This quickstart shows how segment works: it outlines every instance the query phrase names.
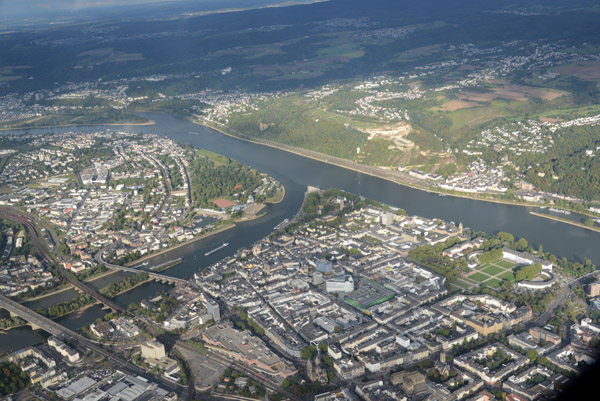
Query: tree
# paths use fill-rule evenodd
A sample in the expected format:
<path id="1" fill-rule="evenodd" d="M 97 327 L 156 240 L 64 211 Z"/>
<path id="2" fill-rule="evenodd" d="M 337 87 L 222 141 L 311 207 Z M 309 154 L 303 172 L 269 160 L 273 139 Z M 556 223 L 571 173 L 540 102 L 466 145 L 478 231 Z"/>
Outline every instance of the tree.
<path id="1" fill-rule="evenodd" d="M 513 243 L 514 241 L 514 237 L 512 234 L 504 232 L 499 232 L 497 235 L 498 238 L 503 241 L 509 243 Z"/>
<path id="2" fill-rule="evenodd" d="M 535 350 L 529 350 L 526 354 L 526 355 L 530 360 L 532 363 L 536 361 L 539 355 L 538 354 Z"/>
<path id="3" fill-rule="evenodd" d="M 308 345 L 302 349 L 301 354 L 301 358 L 304 360 L 312 360 L 317 351 L 316 348 L 311 345 Z"/>
<path id="4" fill-rule="evenodd" d="M 593 219 L 589 218 L 587 218 L 584 223 L 585 226 L 589 227 L 593 227 L 594 226 L 594 222 Z"/>
<path id="5" fill-rule="evenodd" d="M 541 273 L 542 267 L 540 263 L 535 263 L 528 266 L 521 267 L 516 273 L 516 281 L 531 280 Z"/>
<path id="6" fill-rule="evenodd" d="M 328 351 L 328 347 L 326 343 L 324 342 L 320 342 L 318 346 L 318 350 L 323 353 L 326 353 Z"/>

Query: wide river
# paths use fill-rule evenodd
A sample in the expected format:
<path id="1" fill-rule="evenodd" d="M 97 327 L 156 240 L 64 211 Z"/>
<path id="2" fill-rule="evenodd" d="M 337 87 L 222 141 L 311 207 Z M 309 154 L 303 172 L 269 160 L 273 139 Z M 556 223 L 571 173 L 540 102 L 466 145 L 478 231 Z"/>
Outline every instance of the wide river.
<path id="1" fill-rule="evenodd" d="M 164 272 L 175 277 L 189 277 L 199 270 L 268 235 L 279 222 L 294 215 L 299 208 L 308 185 L 324 188 L 335 187 L 405 209 L 407 213 L 462 223 L 466 227 L 489 233 L 504 231 L 514 234 L 517 238 L 525 237 L 532 246 L 543 245 L 544 250 L 569 259 L 582 261 L 585 256 L 600 266 L 600 233 L 555 221 L 534 216 L 528 213 L 532 208 L 480 201 L 448 196 L 442 197 L 436 194 L 410 188 L 389 181 L 300 156 L 281 150 L 232 138 L 211 129 L 164 114 L 147 113 L 146 116 L 157 124 L 149 126 L 93 126 L 7 131 L 2 133 L 9 134 L 79 131 L 77 132 L 122 131 L 162 135 L 236 159 L 272 176 L 281 182 L 286 188 L 286 196 L 282 202 L 267 207 L 265 216 L 253 221 L 241 223 L 234 228 L 201 241 L 194 242 L 171 252 L 157 256 L 150 261 L 151 265 L 182 257 L 184 262 Z M 17 349 L 40 340 L 40 336 L 24 328 L 14 332 L 0 335 L 0 353 Z M 148 283 L 116 298 L 125 307 L 131 302 L 135 302 L 170 287 L 163 284 Z M 87 310 L 75 318 L 65 318 L 63 323 L 71 328 L 80 327 L 95 320 L 103 313 L 98 306 Z M 229 242 L 229 246 L 205 258 L 204 253 L 224 242 Z M 60 301 L 47 299 L 38 306 L 63 302 L 66 294 L 62 294 Z"/>

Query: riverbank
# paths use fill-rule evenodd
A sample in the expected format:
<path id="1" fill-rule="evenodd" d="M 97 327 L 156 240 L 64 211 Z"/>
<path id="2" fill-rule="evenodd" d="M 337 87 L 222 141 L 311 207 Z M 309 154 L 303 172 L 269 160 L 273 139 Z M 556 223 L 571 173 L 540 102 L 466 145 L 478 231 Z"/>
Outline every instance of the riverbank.
<path id="1" fill-rule="evenodd" d="M 127 288 L 124 289 L 111 296 L 109 299 L 111 299 L 113 302 L 116 297 L 117 297 L 140 286 L 153 280 L 152 278 L 148 278 L 148 279 L 135 284 L 134 286 Z"/>
<path id="2" fill-rule="evenodd" d="M 235 227 L 235 222 L 224 226 L 214 231 L 209 232 L 195 238 L 161 250 L 144 256 L 134 261 L 125 264 L 126 267 L 130 267 L 137 265 L 155 257 L 169 252 L 185 246 L 197 241 L 204 239 L 222 232 Z M 258 214 L 265 206 L 263 204 L 254 216 L 242 218 L 235 221 L 238 222 L 242 222 L 254 220 L 264 216 L 267 212 Z M 270 202 L 265 201 L 264 203 L 270 203 L 274 204 L 278 203 L 282 201 L 285 195 L 285 187 L 282 186 L 283 190 L 283 195 L 278 201 Z"/>
<path id="3" fill-rule="evenodd" d="M 64 128 L 72 127 L 85 126 L 145 126 L 156 125 L 156 121 L 151 120 L 141 123 L 99 123 L 81 124 L 83 123 L 75 124 L 51 125 L 46 126 L 24 127 L 20 127 L 0 128 L 0 131 L 13 131 L 18 130 L 41 129 Z"/>
<path id="4" fill-rule="evenodd" d="M 280 198 L 277 200 L 275 201 L 267 200 L 263 203 L 273 204 L 277 204 L 283 201 L 285 197 L 285 186 L 281 185 L 282 190 L 282 194 Z"/>
<path id="5" fill-rule="evenodd" d="M 5 334 L 12 330 L 13 329 L 25 327 L 30 325 L 29 323 L 25 322 L 25 323 L 18 325 L 0 329 L 0 334 Z"/>
<path id="6" fill-rule="evenodd" d="M 27 298 L 19 299 L 18 302 L 22 303 L 39 300 L 48 297 L 61 293 L 68 290 L 74 289 L 73 285 L 67 283 L 66 285 L 58 287 L 51 291 L 47 293 L 43 293 L 31 298 Z M 90 283 L 94 281 L 114 274 L 119 273 L 119 271 L 109 269 L 101 274 L 87 278 L 87 279 L 83 280 L 84 283 Z"/>
<path id="7" fill-rule="evenodd" d="M 94 299 L 94 302 L 93 302 L 83 305 L 77 309 L 72 310 L 59 316 L 46 317 L 52 320 L 60 319 L 65 317 L 68 316 L 73 316 L 78 317 L 82 315 L 86 310 L 96 305 L 104 306 L 100 303 L 100 302 Z"/>
<path id="8" fill-rule="evenodd" d="M 576 226 L 582 228 L 597 232 L 600 232 L 600 227 L 594 226 L 586 226 L 585 224 L 581 223 L 568 219 L 556 216 L 541 213 L 530 211 L 529 213 L 535 216 L 549 219 L 557 221 Z"/>
<path id="9" fill-rule="evenodd" d="M 234 134 L 226 131 L 226 127 L 219 128 L 213 123 L 204 122 L 197 119 L 190 120 L 195 124 L 209 128 L 219 132 L 224 135 L 251 143 L 267 146 L 277 149 L 350 170 L 386 180 L 403 186 L 422 191 L 461 198 L 509 205 L 531 207 L 539 207 L 544 205 L 544 204 L 521 201 L 498 199 L 476 196 L 463 193 L 450 193 L 436 187 L 425 186 L 419 183 L 410 180 L 410 178 L 402 176 L 395 172 L 378 167 L 363 165 L 349 160 L 334 156 L 328 155 L 318 152 L 268 140 L 261 140 L 238 132 Z"/>
<path id="10" fill-rule="evenodd" d="M 138 264 L 158 256 L 180 248 L 188 245 L 197 241 L 204 239 L 222 232 L 235 227 L 235 223 L 231 223 L 220 228 L 214 231 L 209 232 L 195 238 L 161 250 L 144 256 L 141 258 L 128 263 L 124 266 L 130 267 Z"/>

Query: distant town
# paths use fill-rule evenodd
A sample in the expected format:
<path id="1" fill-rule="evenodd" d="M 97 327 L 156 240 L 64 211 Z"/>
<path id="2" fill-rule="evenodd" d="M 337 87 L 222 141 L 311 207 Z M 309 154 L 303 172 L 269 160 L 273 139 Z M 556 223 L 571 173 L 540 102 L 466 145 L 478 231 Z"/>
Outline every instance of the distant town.
<path id="1" fill-rule="evenodd" d="M 554 205 L 599 217 L 599 204 L 572 191 L 550 190 L 530 182 L 529 176 L 540 177 L 550 174 L 554 181 L 559 182 L 566 178 L 553 173 L 547 173 L 536 163 L 518 167 L 515 159 L 527 155 L 548 153 L 555 145 L 556 138 L 572 127 L 597 126 L 600 122 L 598 113 L 570 118 L 551 118 L 527 119 L 481 129 L 475 137 L 457 145 L 450 144 L 434 131 L 432 141 L 442 143 L 442 151 L 428 152 L 410 137 L 416 123 L 405 103 L 443 95 L 449 100 L 437 109 L 453 112 L 476 107 L 498 98 L 519 101 L 534 97 L 550 101 L 561 96 L 561 92 L 533 87 L 510 85 L 501 79 L 520 69 L 547 71 L 536 78 L 540 83 L 550 81 L 561 75 L 553 71 L 559 66 L 574 63 L 596 63 L 598 54 L 565 52 L 564 45 L 541 42 L 509 41 L 494 47 L 481 48 L 469 43 L 448 46 L 447 50 L 465 66 L 464 77 L 450 84 L 422 85 L 422 79 L 459 66 L 455 59 L 420 66 L 397 76 L 379 75 L 345 84 L 327 84 L 312 90 L 253 92 L 237 90 L 206 89 L 167 96 L 161 93 L 131 96 L 132 87 L 141 83 L 157 84 L 201 77 L 195 73 L 181 74 L 156 74 L 108 81 L 68 83 L 55 88 L 0 96 L 0 121 L 5 127 L 34 126 L 49 116 L 57 116 L 51 126 L 63 121 L 60 116 L 96 113 L 108 104 L 110 110 L 119 112 L 151 109 L 173 111 L 194 121 L 237 134 L 240 117 L 262 114 L 265 106 L 282 107 L 291 99 L 304 98 L 314 107 L 326 113 L 321 119 L 342 117 L 344 127 L 368 134 L 368 140 L 356 150 L 356 155 L 344 157 L 366 165 L 378 165 L 384 172 L 393 171 L 395 180 L 410 185 L 454 195 L 544 205 Z M 375 152 L 368 150 L 370 145 L 383 140 L 389 150 L 398 153 L 420 150 L 419 160 L 433 157 L 441 160 L 437 168 L 409 161 L 416 156 L 384 160 L 381 148 Z M 372 24 L 368 19 L 360 22 L 341 18 L 321 22 L 324 27 L 368 27 Z M 370 30 L 375 37 L 406 34 L 421 30 L 427 26 L 413 26 L 395 30 Z M 600 149 L 600 143 L 585 149 L 586 157 L 593 158 Z M 443 172 L 445 163 L 453 165 L 456 158 L 461 158 L 462 165 Z M 351 105 L 336 106 L 345 95 L 355 99 Z M 171 102 L 184 102 L 186 109 L 169 109 Z M 212 73 L 225 76 L 232 72 L 231 66 Z M 485 93 L 470 92 L 476 87 L 491 85 Z M 135 123 L 143 123 L 141 117 L 128 113 Z M 269 129 L 269 124 L 260 122 L 260 133 Z M 588 226 L 598 228 L 600 223 L 592 221 Z M 485 59 L 484 65 L 470 66 L 469 62 L 476 64 Z M 284 28 L 268 26 L 265 31 Z M 327 151 L 319 149 L 325 161 Z M 316 117 L 311 123 L 318 124 L 320 119 Z M 499 156 L 490 158 L 490 151 Z"/>

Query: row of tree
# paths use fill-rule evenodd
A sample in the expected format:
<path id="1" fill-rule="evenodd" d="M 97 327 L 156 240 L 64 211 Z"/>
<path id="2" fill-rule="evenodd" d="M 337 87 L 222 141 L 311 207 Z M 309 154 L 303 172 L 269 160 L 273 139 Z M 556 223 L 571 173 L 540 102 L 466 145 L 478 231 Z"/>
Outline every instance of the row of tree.
<path id="1" fill-rule="evenodd" d="M 48 307 L 49 308 L 43 308 L 37 309 L 37 312 L 47 317 L 52 318 L 61 317 L 65 315 L 73 312 L 87 305 L 91 304 L 95 302 L 95 300 L 87 295 L 81 295 L 81 296 L 72 300 Z"/>
<path id="2" fill-rule="evenodd" d="M 112 298 L 122 292 L 132 288 L 139 284 L 148 280 L 149 276 L 147 272 L 140 272 L 134 276 L 130 276 L 119 282 L 113 283 L 99 291 L 103 295 Z"/>

